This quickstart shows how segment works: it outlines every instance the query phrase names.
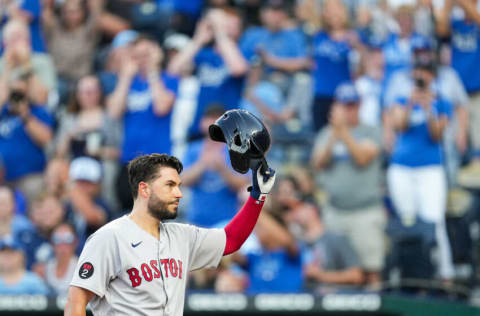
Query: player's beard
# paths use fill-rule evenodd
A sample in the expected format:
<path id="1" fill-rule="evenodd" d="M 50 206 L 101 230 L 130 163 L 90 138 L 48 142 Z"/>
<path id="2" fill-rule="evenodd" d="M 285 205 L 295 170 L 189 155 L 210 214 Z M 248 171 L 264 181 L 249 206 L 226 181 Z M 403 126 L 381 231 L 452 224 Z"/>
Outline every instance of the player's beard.
<path id="1" fill-rule="evenodd" d="M 160 221 L 171 219 L 175 219 L 177 216 L 177 207 L 176 205 L 173 211 L 169 211 L 168 207 L 175 202 L 178 202 L 178 200 L 171 202 L 167 202 L 161 199 L 153 193 L 149 198 L 148 205 L 148 213 L 152 216 Z"/>

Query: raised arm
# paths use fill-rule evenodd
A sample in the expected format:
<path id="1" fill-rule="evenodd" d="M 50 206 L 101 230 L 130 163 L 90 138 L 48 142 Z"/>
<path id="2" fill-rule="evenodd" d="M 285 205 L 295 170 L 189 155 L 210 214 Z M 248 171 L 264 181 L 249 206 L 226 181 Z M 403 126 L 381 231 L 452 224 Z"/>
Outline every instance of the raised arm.
<path id="1" fill-rule="evenodd" d="M 404 107 L 398 104 L 393 105 L 391 109 L 390 109 L 388 113 L 389 119 L 388 119 L 391 124 L 391 125 L 395 131 L 404 131 L 409 128 L 409 119 L 413 104 L 409 103 L 406 107 Z"/>
<path id="2" fill-rule="evenodd" d="M 444 7 L 436 12 L 436 30 L 437 34 L 441 37 L 446 37 L 450 35 L 451 22 L 450 19 L 451 12 L 454 4 L 454 0 L 445 0 L 445 2 Z"/>
<path id="3" fill-rule="evenodd" d="M 260 172 L 260 163 L 255 170 L 252 170 L 252 186 L 250 190 L 250 196 L 242 208 L 230 222 L 224 228 L 226 236 L 226 244 L 224 252 L 224 256 L 230 254 L 238 250 L 252 232 L 254 228 L 267 195 L 271 190 L 274 184 L 276 175 L 274 170 L 269 169 L 269 175 L 262 175 Z"/>
<path id="4" fill-rule="evenodd" d="M 314 169 L 319 170 L 327 167 L 331 160 L 332 154 L 332 148 L 336 141 L 336 137 L 333 133 L 329 133 L 327 144 L 323 146 L 321 145 L 316 145 L 313 151 L 310 163 Z"/>
<path id="5" fill-rule="evenodd" d="M 432 113 L 434 112 L 430 111 L 427 111 L 427 120 L 428 128 L 430 136 L 433 141 L 437 142 L 441 141 L 441 140 L 443 136 L 443 132 L 448 122 L 448 120 L 447 116 L 442 114 L 438 116 Z"/>
<path id="6" fill-rule="evenodd" d="M 457 0 L 456 3 L 464 10 L 467 19 L 474 22 L 475 24 L 480 25 L 480 14 L 477 8 L 477 2 L 475 1 L 476 2 L 469 0 Z"/>
<path id="7" fill-rule="evenodd" d="M 298 255 L 299 248 L 297 243 L 294 237 L 286 227 L 274 219 L 272 215 L 268 212 L 264 212 L 260 214 L 256 227 L 255 225 L 255 230 L 259 229 L 267 231 L 270 237 L 270 240 L 274 243 L 272 248 L 283 247 L 286 249 L 289 254 L 293 256 Z"/>
<path id="8" fill-rule="evenodd" d="M 229 36 L 226 30 L 227 28 L 227 23 L 232 22 L 228 20 L 229 16 L 219 9 L 214 9 L 209 13 L 208 18 L 212 27 L 216 46 L 230 72 L 234 76 L 243 76 L 248 70 L 248 63 L 242 54 L 237 44 L 233 38 Z"/>
<path id="9" fill-rule="evenodd" d="M 198 24 L 196 28 L 195 34 L 191 42 L 183 49 L 171 60 L 168 66 L 168 72 L 174 75 L 180 75 L 192 62 L 197 53 L 209 42 L 213 39 L 213 35 L 211 27 L 206 20 L 201 20 Z"/>
<path id="10" fill-rule="evenodd" d="M 147 74 L 147 78 L 152 97 L 153 109 L 155 115 L 160 116 L 164 116 L 171 112 L 175 99 L 175 94 L 171 91 L 167 89 L 160 75 L 160 68 L 161 62 L 163 58 L 163 53 L 160 48 L 157 44 L 152 44 L 149 60 L 150 65 L 149 68 L 149 73 Z"/>
<path id="11" fill-rule="evenodd" d="M 106 104 L 108 113 L 112 118 L 117 119 L 121 118 L 124 113 L 126 109 L 126 102 L 127 98 L 134 75 L 138 72 L 138 65 L 130 56 L 126 56 L 122 62 L 119 78 L 115 88 L 113 92 L 107 97 Z"/>
<path id="12" fill-rule="evenodd" d="M 340 139 L 342 139 L 346 146 L 353 160 L 357 166 L 363 167 L 368 165 L 376 158 L 379 153 L 379 149 L 377 145 L 373 141 L 369 140 L 363 140 L 357 141 L 353 136 L 348 128 L 344 128 L 340 134 Z"/>
<path id="13" fill-rule="evenodd" d="M 311 64 L 309 59 L 306 57 L 287 58 L 283 58 L 277 57 L 265 51 L 258 50 L 263 61 L 269 66 L 278 70 L 288 72 L 294 72 L 302 70 L 309 68 Z"/>
<path id="14" fill-rule="evenodd" d="M 47 36 L 51 36 L 51 31 L 55 29 L 56 26 L 57 28 L 57 18 L 56 18 L 53 6 L 54 6 L 54 1 L 52 0 L 44 0 L 42 4 L 42 23 L 43 31 L 45 32 Z"/>

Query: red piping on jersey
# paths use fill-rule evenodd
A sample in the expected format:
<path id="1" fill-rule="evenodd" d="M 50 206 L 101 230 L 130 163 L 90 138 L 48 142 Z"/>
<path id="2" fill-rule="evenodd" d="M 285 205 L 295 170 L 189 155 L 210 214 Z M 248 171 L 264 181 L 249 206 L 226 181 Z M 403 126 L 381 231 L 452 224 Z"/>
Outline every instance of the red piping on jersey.
<path id="1" fill-rule="evenodd" d="M 226 234 L 226 244 L 225 249 L 223 255 L 227 255 L 232 253 L 238 250 L 242 245 L 251 233 L 256 223 L 263 205 L 263 201 L 258 201 L 250 196 L 242 208 L 230 222 L 226 225 L 224 229 Z"/>

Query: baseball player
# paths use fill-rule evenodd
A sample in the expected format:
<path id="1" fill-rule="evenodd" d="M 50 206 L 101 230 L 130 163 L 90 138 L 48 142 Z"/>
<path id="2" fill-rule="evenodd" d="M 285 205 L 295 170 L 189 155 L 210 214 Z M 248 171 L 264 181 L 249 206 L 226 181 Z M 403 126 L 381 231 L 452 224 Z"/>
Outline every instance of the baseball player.
<path id="1" fill-rule="evenodd" d="M 129 181 L 134 199 L 134 204 L 131 213 L 109 223 L 90 236 L 82 252 L 69 291 L 64 315 L 86 315 L 86 307 L 89 302 L 94 315 L 183 315 L 185 293 L 188 272 L 196 269 L 217 267 L 222 257 L 238 250 L 253 230 L 266 196 L 273 186 L 275 179 L 275 172 L 271 169 L 262 176 L 259 165 L 252 170 L 253 178 L 250 197 L 238 213 L 224 229 L 207 229 L 185 224 L 162 222 L 176 217 L 179 202 L 182 197 L 180 174 L 183 168 L 181 163 L 177 158 L 164 154 L 153 154 L 137 157 L 128 164 Z"/>

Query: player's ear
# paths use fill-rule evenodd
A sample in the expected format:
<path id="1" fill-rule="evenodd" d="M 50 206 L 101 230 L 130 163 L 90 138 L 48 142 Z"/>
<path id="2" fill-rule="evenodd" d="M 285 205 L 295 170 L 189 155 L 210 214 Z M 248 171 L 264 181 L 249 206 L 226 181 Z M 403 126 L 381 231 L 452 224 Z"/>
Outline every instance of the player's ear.
<path id="1" fill-rule="evenodd" d="M 148 198 L 150 194 L 150 189 L 148 183 L 142 181 L 142 182 L 139 183 L 139 189 L 138 191 L 141 196 L 145 198 Z"/>

